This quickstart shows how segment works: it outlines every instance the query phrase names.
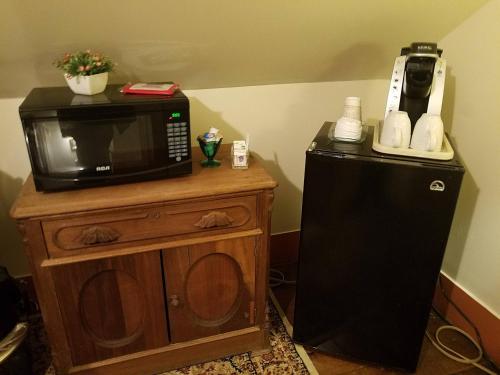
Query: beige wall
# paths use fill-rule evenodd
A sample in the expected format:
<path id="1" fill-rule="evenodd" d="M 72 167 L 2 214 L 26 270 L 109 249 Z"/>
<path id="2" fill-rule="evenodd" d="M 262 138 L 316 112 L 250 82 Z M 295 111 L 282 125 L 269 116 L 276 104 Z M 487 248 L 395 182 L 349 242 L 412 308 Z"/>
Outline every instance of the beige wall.
<path id="1" fill-rule="evenodd" d="M 465 176 L 449 241 L 443 267 L 444 271 L 475 298 L 479 300 L 500 318 L 500 48 L 500 0 L 495 0 L 487 4 L 440 41 L 440 45 L 445 51 L 449 66 L 449 76 L 443 116 L 454 139 L 467 171 Z"/>
<path id="2" fill-rule="evenodd" d="M 0 97 L 24 97 L 32 86 L 64 85 L 62 75 L 50 64 L 65 51 L 92 48 L 103 51 L 118 62 L 117 72 L 111 77 L 114 82 L 175 80 L 190 89 L 286 83 L 384 79 L 397 51 L 412 40 L 436 41 L 444 36 L 487 0 L 379 0 L 375 1 L 359 0 L 340 1 L 324 0 L 219 0 L 215 1 L 197 0 L 88 0 L 84 2 L 61 0 L 1 0 L 0 5 L 0 83 Z"/>
<path id="3" fill-rule="evenodd" d="M 0 99 L 0 265 L 6 266 L 11 273 L 15 275 L 23 275 L 28 273 L 28 269 L 27 262 L 21 247 L 21 242 L 14 223 L 9 216 L 9 210 L 24 180 L 31 171 L 17 108 L 21 104 L 22 99 L 15 98 L 13 99 Z"/>
<path id="4" fill-rule="evenodd" d="M 120 64 L 112 81 L 173 79 L 181 83 L 191 99 L 194 134 L 214 125 L 224 130 L 227 141 L 250 134 L 253 150 L 280 183 L 276 196 L 273 224 L 273 233 L 298 229 L 299 223 L 305 148 L 324 120 L 334 120 L 339 116 L 345 95 L 362 96 L 364 118 L 381 118 L 384 110 L 388 81 L 394 58 L 401 47 L 415 40 L 439 40 L 450 67 L 447 81 L 444 120 L 464 160 L 467 170 L 444 263 L 445 271 L 493 312 L 500 313 L 499 289 L 500 250 L 497 238 L 500 208 L 499 143 L 499 38 L 500 0 L 492 0 L 475 13 L 486 1 L 453 0 L 431 1 L 390 0 L 368 1 L 293 1 L 283 0 L 240 2 L 221 0 L 215 8 L 213 2 L 160 0 L 118 2 L 107 0 L 89 0 L 84 8 L 78 3 L 59 0 L 35 1 L 0 1 L 0 50 L 0 194 L 0 264 L 6 264 L 15 275 L 27 273 L 27 267 L 18 236 L 7 212 L 23 180 L 30 171 L 17 111 L 18 105 L 32 86 L 63 85 L 62 75 L 51 66 L 54 57 L 67 50 L 97 48 L 112 56 Z M 133 15 L 136 20 L 147 20 L 141 27 L 126 25 Z M 479 129 L 485 134 L 480 138 L 474 135 Z"/>

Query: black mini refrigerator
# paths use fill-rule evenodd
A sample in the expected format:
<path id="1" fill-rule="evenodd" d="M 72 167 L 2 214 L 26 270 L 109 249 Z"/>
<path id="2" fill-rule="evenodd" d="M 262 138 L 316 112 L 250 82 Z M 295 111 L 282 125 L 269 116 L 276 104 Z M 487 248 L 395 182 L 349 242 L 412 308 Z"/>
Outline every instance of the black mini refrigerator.
<path id="1" fill-rule="evenodd" d="M 331 123 L 325 123 L 306 153 L 300 247 L 293 338 L 297 342 L 327 353 L 412 371 L 416 369 L 436 283 L 444 253 L 464 171 L 456 156 L 452 161 L 442 161 L 383 154 L 372 151 L 373 128 L 368 128 L 365 140 L 358 144 L 333 141 L 327 138 Z"/>

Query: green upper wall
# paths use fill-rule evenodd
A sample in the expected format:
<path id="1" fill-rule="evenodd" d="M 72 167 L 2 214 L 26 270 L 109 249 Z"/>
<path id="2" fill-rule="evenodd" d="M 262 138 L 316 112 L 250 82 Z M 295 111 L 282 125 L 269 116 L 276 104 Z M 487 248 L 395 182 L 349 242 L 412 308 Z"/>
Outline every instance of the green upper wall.
<path id="1" fill-rule="evenodd" d="M 212 1 L 200 0 L 157 0 L 135 1 L 88 0 L 81 2 L 62 0 L 1 0 L 0 5 L 0 97 L 23 97 L 34 86 L 64 85 L 62 75 L 51 63 L 65 52 L 91 48 L 100 51 L 113 58 L 119 65 L 111 78 L 111 82 L 176 80 L 186 89 L 240 86 L 300 82 L 337 81 L 389 78 L 394 60 L 400 49 L 413 41 L 436 41 L 441 39 L 484 4 L 487 0 L 346 0 L 342 1 L 322 0 L 259 0 L 247 1 L 225 0 Z"/>

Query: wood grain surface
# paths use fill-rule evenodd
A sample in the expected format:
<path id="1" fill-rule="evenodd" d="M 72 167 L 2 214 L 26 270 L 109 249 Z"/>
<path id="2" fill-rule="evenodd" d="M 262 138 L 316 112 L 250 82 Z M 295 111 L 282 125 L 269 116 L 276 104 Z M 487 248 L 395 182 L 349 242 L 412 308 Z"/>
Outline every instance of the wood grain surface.
<path id="1" fill-rule="evenodd" d="M 218 168 L 202 168 L 199 161 L 202 157 L 199 147 L 193 148 L 193 173 L 187 176 L 146 182 L 59 192 L 45 193 L 35 191 L 32 176 L 28 177 L 20 195 L 11 209 L 11 216 L 17 219 L 24 218 L 54 215 L 69 212 L 78 212 L 144 204 L 210 196 L 263 189 L 271 189 L 277 186 L 276 182 L 265 170 L 261 165 L 251 158 L 249 168 L 245 170 L 231 169 L 230 150 L 229 145 L 222 145 L 218 155 L 223 164 Z"/>
<path id="2" fill-rule="evenodd" d="M 255 249 L 257 238 L 252 237 L 234 239 L 195 245 L 189 247 L 172 249 L 163 252 L 163 260 L 166 284 L 166 297 L 168 305 L 172 342 L 179 342 L 216 334 L 247 327 L 254 324 L 255 294 Z"/>
<path id="3" fill-rule="evenodd" d="M 42 224 L 47 243 L 48 250 L 50 257 L 62 257 L 132 246 L 136 246 L 145 240 L 152 239 L 158 240 L 173 236 L 183 235 L 183 238 L 188 238 L 188 234 L 204 233 L 209 234 L 223 233 L 228 230 L 248 230 L 256 227 L 256 195 L 248 195 L 222 199 L 199 201 L 184 203 L 157 204 L 91 214 L 44 220 Z M 204 227 L 197 225 L 203 217 L 210 214 L 214 209 L 231 216 L 233 221 L 225 225 L 210 227 Z M 85 233 L 95 228 L 112 231 L 118 235 L 113 240 L 93 243 L 85 243 L 82 238 Z"/>
<path id="4" fill-rule="evenodd" d="M 52 271 L 66 332 L 70 345 L 73 363 L 78 365 L 139 351 L 160 347 L 168 344 L 167 322 L 162 290 L 163 284 L 159 252 L 151 252 L 146 254 L 131 255 L 56 267 Z"/>

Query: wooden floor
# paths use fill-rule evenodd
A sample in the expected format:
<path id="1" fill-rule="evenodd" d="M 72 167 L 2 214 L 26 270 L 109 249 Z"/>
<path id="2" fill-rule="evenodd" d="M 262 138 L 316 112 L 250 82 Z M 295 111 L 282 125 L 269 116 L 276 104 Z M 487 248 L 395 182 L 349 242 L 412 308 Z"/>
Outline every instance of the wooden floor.
<path id="1" fill-rule="evenodd" d="M 461 364 L 446 357 L 442 354 L 431 344 L 427 338 L 424 338 L 424 342 L 421 353 L 420 360 L 416 374 L 421 375 L 475 375 L 486 374 L 472 365 Z M 408 374 L 404 372 L 346 360 L 317 352 L 310 352 L 309 354 L 319 374 L 338 375 L 385 375 Z M 272 289 L 283 310 L 293 325 L 293 319 L 295 290 L 295 286 L 291 285 L 281 285 Z M 473 346 L 466 341 L 462 336 L 453 332 L 447 333 L 443 332 L 440 336 L 443 341 L 449 344 L 459 352 L 467 356 L 473 357 L 477 355 Z M 429 332 L 433 333 L 438 327 L 445 323 L 434 314 L 431 314 L 429 321 L 428 328 Z M 286 266 L 288 267 L 280 267 L 287 279 L 293 279 L 294 267 Z"/>

